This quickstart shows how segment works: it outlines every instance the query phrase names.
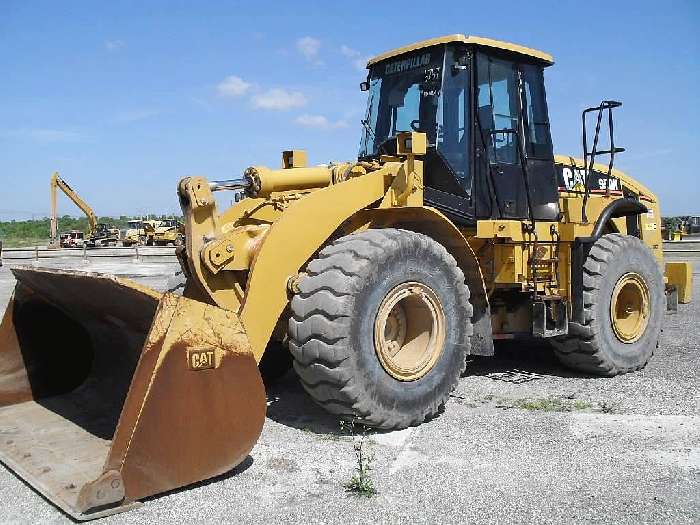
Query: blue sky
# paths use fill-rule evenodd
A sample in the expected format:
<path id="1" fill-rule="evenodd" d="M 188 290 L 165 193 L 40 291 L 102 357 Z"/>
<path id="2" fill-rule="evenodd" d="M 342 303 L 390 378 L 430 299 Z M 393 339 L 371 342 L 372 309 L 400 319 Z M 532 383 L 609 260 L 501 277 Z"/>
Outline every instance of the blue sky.
<path id="1" fill-rule="evenodd" d="M 506 40 L 549 51 L 557 62 L 546 73 L 555 151 L 580 155 L 580 110 L 607 97 L 625 102 L 616 115 L 616 140 L 629 151 L 619 156 L 616 164 L 660 195 L 663 214 L 700 213 L 700 187 L 696 156 L 700 147 L 700 66 L 700 1 L 647 2 L 471 2 L 463 0 L 456 2 L 279 2 L 52 2 L 1 0 L 0 7 L 0 215 L 1 219 L 48 215 L 48 182 L 55 169 L 102 215 L 178 212 L 175 186 L 181 177 L 198 173 L 213 179 L 235 177 L 251 164 L 279 166 L 282 149 L 306 148 L 312 163 L 351 159 L 357 152 L 366 96 L 358 88 L 366 57 L 417 40 L 458 32 Z M 65 198 L 60 199 L 60 214 L 80 214 Z"/>

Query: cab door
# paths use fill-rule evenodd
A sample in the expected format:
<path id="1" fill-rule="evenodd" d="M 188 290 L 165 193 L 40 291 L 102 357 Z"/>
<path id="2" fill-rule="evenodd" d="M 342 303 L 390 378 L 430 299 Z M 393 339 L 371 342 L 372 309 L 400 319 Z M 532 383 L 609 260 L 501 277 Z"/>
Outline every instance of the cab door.
<path id="1" fill-rule="evenodd" d="M 529 217 L 528 198 L 525 182 L 525 170 L 528 176 L 531 203 L 536 220 L 556 220 L 558 213 L 558 196 L 544 94 L 543 76 L 537 66 L 520 64 L 479 52 L 477 56 L 476 73 L 475 114 L 475 155 L 480 186 L 476 213 L 479 218 L 504 218 L 525 219 Z M 526 170 L 522 167 L 518 140 L 525 156 Z"/>
<path id="2" fill-rule="evenodd" d="M 472 185 L 470 152 L 471 130 L 471 105 L 470 101 L 471 85 L 472 53 L 460 46 L 447 46 L 446 50 L 442 76 L 442 84 L 435 117 L 437 133 L 424 158 L 424 195 L 425 203 L 438 209 L 456 223 L 466 225 L 475 223 L 472 197 Z"/>

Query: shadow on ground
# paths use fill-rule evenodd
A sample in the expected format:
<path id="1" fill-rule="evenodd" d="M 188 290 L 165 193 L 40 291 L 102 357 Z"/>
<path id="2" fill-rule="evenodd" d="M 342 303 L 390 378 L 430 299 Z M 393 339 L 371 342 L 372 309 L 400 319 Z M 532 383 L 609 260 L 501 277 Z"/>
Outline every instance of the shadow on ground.
<path id="1" fill-rule="evenodd" d="M 576 377 L 592 377 L 571 371 L 561 365 L 554 354 L 552 348 L 544 341 L 500 341 L 496 343 L 495 355 L 491 357 L 470 356 L 463 377 L 480 376 L 494 380 L 518 384 L 551 377 L 571 378 Z M 329 413 L 315 403 L 302 387 L 294 371 L 291 370 L 267 388 L 267 396 L 268 402 L 267 417 L 283 425 L 318 434 L 341 436 L 348 433 L 340 428 L 340 417 Z"/>
<path id="2" fill-rule="evenodd" d="M 267 417 L 283 425 L 314 433 L 339 436 L 347 433 L 340 428 L 341 417 L 328 412 L 315 403 L 302 387 L 295 372 L 291 370 L 267 388 L 267 398 L 268 402 Z"/>
<path id="3" fill-rule="evenodd" d="M 495 355 L 491 357 L 470 356 L 463 377 L 474 376 L 484 376 L 492 379 L 517 383 L 548 377 L 577 378 L 587 378 L 592 376 L 571 370 L 563 366 L 557 359 L 551 346 L 546 341 L 538 340 L 523 340 L 521 341 L 497 341 L 495 345 Z"/>
<path id="4" fill-rule="evenodd" d="M 159 499 L 170 495 L 188 491 L 233 478 L 249 469 L 253 464 L 254 460 L 249 454 L 241 463 L 232 469 L 220 475 L 197 482 L 192 484 L 177 488 L 167 492 L 161 493 L 141 499 L 140 501 L 145 503 L 145 502 Z"/>

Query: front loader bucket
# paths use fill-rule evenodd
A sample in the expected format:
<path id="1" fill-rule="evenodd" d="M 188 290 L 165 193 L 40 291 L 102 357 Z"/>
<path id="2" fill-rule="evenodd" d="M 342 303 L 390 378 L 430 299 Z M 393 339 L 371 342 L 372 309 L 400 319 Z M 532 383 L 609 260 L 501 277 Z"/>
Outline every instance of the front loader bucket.
<path id="1" fill-rule="evenodd" d="M 228 472 L 248 455 L 261 433 L 266 408 L 264 388 L 243 327 L 234 313 L 201 302 L 168 294 L 163 295 L 125 279 L 82 272 L 19 268 L 12 270 L 18 282 L 0 325 L 0 460 L 61 509 L 79 520 L 91 519 L 130 508 L 140 499 Z"/>

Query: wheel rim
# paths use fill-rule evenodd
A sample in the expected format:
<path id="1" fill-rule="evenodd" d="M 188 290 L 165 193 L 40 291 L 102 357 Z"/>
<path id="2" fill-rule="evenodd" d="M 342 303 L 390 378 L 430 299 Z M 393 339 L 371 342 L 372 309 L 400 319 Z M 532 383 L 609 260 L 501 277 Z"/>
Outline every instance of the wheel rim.
<path id="1" fill-rule="evenodd" d="M 618 339 L 625 343 L 632 343 L 638 340 L 643 334 L 648 324 L 650 311 L 650 302 L 648 288 L 643 278 L 635 273 L 627 273 L 619 279 L 613 291 L 610 309 L 613 330 Z"/>
<path id="2" fill-rule="evenodd" d="M 376 352 L 383 367 L 391 376 L 402 381 L 411 381 L 421 378 L 433 368 L 443 351 L 445 339 L 445 315 L 441 304 L 436 294 L 426 285 L 416 282 L 406 282 L 397 286 L 388 293 L 379 308 L 374 327 L 374 339 Z"/>

